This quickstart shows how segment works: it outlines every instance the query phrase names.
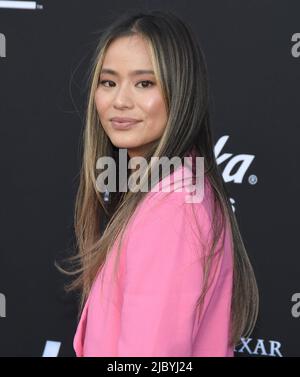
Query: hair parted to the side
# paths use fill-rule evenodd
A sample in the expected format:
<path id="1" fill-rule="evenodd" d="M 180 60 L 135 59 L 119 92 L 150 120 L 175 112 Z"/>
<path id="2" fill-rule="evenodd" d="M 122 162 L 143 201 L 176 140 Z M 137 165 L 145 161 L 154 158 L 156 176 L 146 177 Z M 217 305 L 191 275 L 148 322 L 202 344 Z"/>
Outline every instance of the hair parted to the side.
<path id="1" fill-rule="evenodd" d="M 96 162 L 99 157 L 106 156 L 113 157 L 118 168 L 117 148 L 113 146 L 100 123 L 94 101 L 94 97 L 105 53 L 111 42 L 118 38 L 136 35 L 144 38 L 149 48 L 157 82 L 161 89 L 168 113 L 168 121 L 162 137 L 145 157 L 148 163 L 148 167 L 143 177 L 143 181 L 150 181 L 151 157 L 169 157 L 178 156 L 182 159 L 191 149 L 196 150 L 198 156 L 204 157 L 205 174 L 213 188 L 214 200 L 213 220 L 212 227 L 214 236 L 210 251 L 203 265 L 204 279 L 198 302 L 199 308 L 202 304 L 209 285 L 210 268 L 217 243 L 221 236 L 226 222 L 230 224 L 234 262 L 233 289 L 231 308 L 231 326 L 230 343 L 235 346 L 241 343 L 240 338 L 249 336 L 253 330 L 258 316 L 259 296 L 254 272 L 246 251 L 235 215 L 232 209 L 228 193 L 215 159 L 213 148 L 213 136 L 210 124 L 208 76 L 205 59 L 194 33 L 189 26 L 172 13 L 158 10 L 146 11 L 129 11 L 121 16 L 102 33 L 92 61 L 89 77 L 89 93 L 87 101 L 83 142 L 83 152 L 79 186 L 76 198 L 74 221 L 78 253 L 68 259 L 72 264 L 72 271 L 67 271 L 56 264 L 61 271 L 70 275 L 79 275 L 66 287 L 67 291 L 79 289 L 81 293 L 80 310 L 82 310 L 95 276 L 106 260 L 109 251 L 117 240 L 121 241 L 125 228 L 138 205 L 147 193 L 142 191 L 134 192 L 130 191 L 110 193 L 111 200 L 108 206 L 96 186 Z M 100 221 L 106 215 L 109 220 L 102 234 L 100 234 Z M 121 251 L 121 242 L 118 242 L 118 251 Z"/>

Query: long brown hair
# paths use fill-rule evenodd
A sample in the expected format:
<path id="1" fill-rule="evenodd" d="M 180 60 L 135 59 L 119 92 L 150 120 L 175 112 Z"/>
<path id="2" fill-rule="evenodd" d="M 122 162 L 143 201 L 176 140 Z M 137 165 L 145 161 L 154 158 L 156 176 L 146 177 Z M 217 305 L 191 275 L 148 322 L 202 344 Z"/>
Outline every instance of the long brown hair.
<path id="1" fill-rule="evenodd" d="M 70 275 L 79 275 L 66 287 L 67 291 L 79 289 L 81 293 L 80 312 L 83 307 L 97 272 L 104 264 L 109 251 L 120 236 L 120 241 L 130 218 L 145 196 L 146 192 L 118 192 L 110 193 L 111 199 L 107 205 L 96 186 L 96 160 L 102 156 L 112 156 L 118 168 L 117 148 L 113 145 L 104 131 L 99 119 L 95 105 L 94 98 L 105 53 L 111 42 L 120 37 L 139 35 L 148 43 L 156 78 L 161 90 L 168 112 L 168 120 L 163 135 L 145 157 L 149 163 L 144 180 L 149 179 L 150 160 L 152 156 L 171 158 L 176 155 L 182 158 L 192 149 L 200 156 L 204 157 L 205 171 L 214 193 L 213 230 L 213 243 L 206 262 L 203 266 L 204 274 L 203 288 L 197 304 L 202 304 L 209 285 L 210 268 L 215 248 L 224 228 L 225 221 L 229 221 L 232 234 L 232 247 L 234 260 L 233 289 L 231 308 L 231 345 L 239 345 L 241 336 L 246 337 L 252 332 L 258 316 L 259 298 L 257 285 L 253 269 L 247 254 L 229 198 L 228 192 L 217 165 L 213 150 L 213 134 L 210 126 L 208 77 L 205 59 L 195 35 L 189 26 L 172 13 L 158 10 L 144 12 L 128 12 L 120 17 L 101 34 L 92 62 L 89 74 L 89 92 L 86 109 L 83 143 L 83 153 L 79 187 L 76 198 L 74 218 L 77 254 L 69 258 L 73 268 L 71 272 L 56 266 L 62 271 Z M 102 234 L 100 230 L 101 222 L 106 217 L 108 221 Z M 121 241 L 118 246 L 119 253 L 121 249 Z"/>

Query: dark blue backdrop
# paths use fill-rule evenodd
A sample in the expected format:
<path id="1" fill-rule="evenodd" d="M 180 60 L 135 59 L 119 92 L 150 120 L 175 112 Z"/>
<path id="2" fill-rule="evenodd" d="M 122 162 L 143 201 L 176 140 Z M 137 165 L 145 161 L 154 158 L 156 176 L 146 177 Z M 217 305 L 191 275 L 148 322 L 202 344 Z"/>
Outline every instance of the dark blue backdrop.
<path id="1" fill-rule="evenodd" d="M 38 10 L 0 9 L 0 161 L 1 165 L 0 260 L 0 356 L 39 356 L 43 355 L 75 356 L 72 346 L 76 325 L 76 296 L 64 294 L 62 287 L 66 279 L 54 268 L 54 260 L 67 256 L 74 243 L 73 214 L 80 159 L 79 147 L 83 120 L 83 107 L 86 93 L 85 76 L 90 58 L 97 41 L 97 32 L 128 8 L 145 9 L 167 9 L 182 17 L 196 32 L 207 59 L 212 94 L 211 103 L 213 128 L 215 136 L 215 151 L 235 209 L 247 250 L 255 270 L 260 291 L 260 312 L 255 332 L 236 351 L 236 356 L 262 355 L 273 356 L 300 356 L 300 260 L 298 242 L 299 179 L 298 168 L 299 126 L 300 48 L 299 1 L 250 0 L 146 1 L 86 1 L 40 0 Z"/>

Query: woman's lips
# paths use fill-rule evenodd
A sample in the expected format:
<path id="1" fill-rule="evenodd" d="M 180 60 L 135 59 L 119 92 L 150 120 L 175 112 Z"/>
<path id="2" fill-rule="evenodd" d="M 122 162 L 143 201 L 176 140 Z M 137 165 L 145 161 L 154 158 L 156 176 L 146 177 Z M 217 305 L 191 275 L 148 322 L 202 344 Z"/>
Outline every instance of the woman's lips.
<path id="1" fill-rule="evenodd" d="M 113 128 L 119 130 L 124 130 L 129 129 L 133 127 L 138 123 L 141 121 L 124 122 L 111 121 L 112 125 Z"/>

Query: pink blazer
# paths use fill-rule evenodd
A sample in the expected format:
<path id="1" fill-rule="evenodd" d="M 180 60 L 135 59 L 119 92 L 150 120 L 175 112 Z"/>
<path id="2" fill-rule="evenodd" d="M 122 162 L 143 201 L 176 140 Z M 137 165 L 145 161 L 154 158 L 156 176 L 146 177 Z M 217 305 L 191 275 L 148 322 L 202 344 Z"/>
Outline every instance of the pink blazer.
<path id="1" fill-rule="evenodd" d="M 186 192 L 158 193 L 149 192 L 137 208 L 126 229 L 119 264 L 117 279 L 113 280 L 113 271 L 116 254 L 116 245 L 111 249 L 103 268 L 97 274 L 84 307 L 74 338 L 73 345 L 77 357 L 99 356 L 104 357 L 143 356 L 164 357 L 234 356 L 234 350 L 229 344 L 230 311 L 232 292 L 233 265 L 230 227 L 226 227 L 224 245 L 220 239 L 221 259 L 211 266 L 217 270 L 205 298 L 204 307 L 199 323 L 196 315 L 195 304 L 201 293 L 203 271 L 200 257 L 210 238 L 212 190 L 207 178 L 205 176 L 204 197 L 201 203 L 194 204 L 197 217 L 200 225 L 201 237 L 193 221 L 193 215 L 190 204 L 185 201 Z M 172 174 L 177 176 L 182 168 Z"/>

